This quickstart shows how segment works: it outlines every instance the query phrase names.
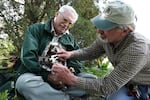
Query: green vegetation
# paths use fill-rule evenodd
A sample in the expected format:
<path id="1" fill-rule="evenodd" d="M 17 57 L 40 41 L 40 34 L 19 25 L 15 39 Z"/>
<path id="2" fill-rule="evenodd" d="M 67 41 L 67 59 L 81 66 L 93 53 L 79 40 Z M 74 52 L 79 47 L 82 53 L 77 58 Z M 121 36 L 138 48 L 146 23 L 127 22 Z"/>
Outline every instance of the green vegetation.
<path id="1" fill-rule="evenodd" d="M 11 41 L 6 38 L 2 38 L 1 40 L 0 38 L 0 67 L 3 66 L 7 66 L 11 61 L 12 63 L 13 59 L 11 59 L 11 56 L 15 54 L 15 47 L 12 43 L 12 41 Z"/>
<path id="2" fill-rule="evenodd" d="M 1 93 L 0 94 L 0 100 L 8 100 L 8 91 L 6 90 L 5 92 Z M 18 98 L 15 94 L 14 98 L 11 99 L 14 100 L 25 100 L 23 98 L 19 97 Z"/>
<path id="3" fill-rule="evenodd" d="M 5 92 L 1 93 L 0 94 L 0 100 L 7 100 L 7 99 L 8 94 L 6 90 Z"/>

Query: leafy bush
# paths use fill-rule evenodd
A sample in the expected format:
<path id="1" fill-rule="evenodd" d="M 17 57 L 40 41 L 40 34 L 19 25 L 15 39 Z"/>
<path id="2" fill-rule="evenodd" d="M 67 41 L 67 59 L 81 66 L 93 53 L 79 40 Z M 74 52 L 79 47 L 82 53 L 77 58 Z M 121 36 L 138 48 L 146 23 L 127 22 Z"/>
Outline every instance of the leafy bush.
<path id="1" fill-rule="evenodd" d="M 6 66 L 10 63 L 10 59 L 9 59 L 12 54 L 15 53 L 15 48 L 12 43 L 12 42 L 7 39 L 7 38 L 4 38 L 0 39 L 0 66 Z"/>
<path id="2" fill-rule="evenodd" d="M 5 92 L 1 93 L 0 94 L 0 100 L 8 100 L 9 96 L 8 98 L 8 91 L 6 90 Z M 20 97 L 15 95 L 11 100 L 26 100 L 24 98 Z"/>
<path id="3" fill-rule="evenodd" d="M 9 54 L 14 52 L 15 48 L 12 43 L 13 42 L 9 41 L 6 37 L 6 39 L 0 39 L 0 54 L 1 58 L 3 56 L 8 56 Z"/>
<path id="4" fill-rule="evenodd" d="M 8 94 L 7 92 L 9 91 L 4 91 L 6 92 L 0 93 L 0 100 L 7 100 Z"/>
<path id="5" fill-rule="evenodd" d="M 83 69 L 85 72 L 93 74 L 97 76 L 98 77 L 104 77 L 108 75 L 113 69 L 113 67 L 112 67 L 110 62 L 107 60 L 108 61 L 103 61 L 108 58 L 104 57 L 103 59 L 101 58 L 95 60 L 88 62 L 90 61 L 85 62 Z"/>

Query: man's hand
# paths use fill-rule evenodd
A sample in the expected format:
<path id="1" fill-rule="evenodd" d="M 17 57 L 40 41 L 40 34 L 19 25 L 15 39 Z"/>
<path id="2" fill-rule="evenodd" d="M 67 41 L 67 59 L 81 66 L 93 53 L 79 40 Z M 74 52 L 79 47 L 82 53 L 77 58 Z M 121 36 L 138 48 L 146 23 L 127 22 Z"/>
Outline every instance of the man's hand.
<path id="1" fill-rule="evenodd" d="M 63 83 L 59 80 L 58 80 L 56 75 L 58 74 L 56 74 L 52 71 L 48 76 L 48 81 L 52 82 L 54 84 L 59 85 L 63 85 Z"/>
<path id="2" fill-rule="evenodd" d="M 68 69 L 69 68 L 61 64 L 55 63 L 54 65 L 53 63 L 52 70 L 53 70 L 55 74 L 54 79 L 56 78 L 58 80 L 65 84 L 70 85 L 75 85 L 77 80 L 77 77 Z"/>
<path id="3" fill-rule="evenodd" d="M 63 61 L 71 57 L 72 57 L 73 53 L 73 51 L 66 51 L 63 49 L 59 50 L 57 53 L 57 57 L 58 55 L 59 59 Z"/>
<path id="4" fill-rule="evenodd" d="M 66 90 L 67 89 L 67 85 L 62 83 L 62 81 L 58 80 L 56 75 L 53 71 L 52 73 L 48 75 L 48 79 L 51 86 L 56 89 L 61 90 Z"/>

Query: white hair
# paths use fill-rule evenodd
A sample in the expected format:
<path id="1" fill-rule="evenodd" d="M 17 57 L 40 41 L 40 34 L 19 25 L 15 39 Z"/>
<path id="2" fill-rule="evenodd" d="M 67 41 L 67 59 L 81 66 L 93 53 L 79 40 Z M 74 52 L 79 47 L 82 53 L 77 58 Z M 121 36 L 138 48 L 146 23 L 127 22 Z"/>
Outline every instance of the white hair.
<path id="1" fill-rule="evenodd" d="M 127 28 L 127 27 L 132 31 L 134 31 L 136 26 L 135 25 L 134 23 L 130 24 L 120 25 L 117 27 L 123 30 Z"/>
<path id="2" fill-rule="evenodd" d="M 67 5 L 63 5 L 58 11 L 62 13 L 67 12 L 73 15 L 75 19 L 74 23 L 75 22 L 76 22 L 78 18 L 78 14 L 75 9 L 71 6 Z"/>

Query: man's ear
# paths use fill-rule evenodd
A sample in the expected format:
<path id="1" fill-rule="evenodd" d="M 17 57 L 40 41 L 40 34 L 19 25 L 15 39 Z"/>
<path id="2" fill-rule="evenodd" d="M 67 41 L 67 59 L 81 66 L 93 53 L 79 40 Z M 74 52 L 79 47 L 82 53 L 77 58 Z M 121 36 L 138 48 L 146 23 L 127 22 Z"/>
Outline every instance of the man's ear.
<path id="1" fill-rule="evenodd" d="M 126 33 L 128 30 L 129 29 L 125 29 L 122 31 Z"/>
<path id="2" fill-rule="evenodd" d="M 57 11 L 55 14 L 55 17 L 57 17 L 59 13 Z"/>
<path id="3" fill-rule="evenodd" d="M 125 33 L 129 33 L 131 31 L 129 27 L 124 27 L 123 33 L 124 32 Z"/>

